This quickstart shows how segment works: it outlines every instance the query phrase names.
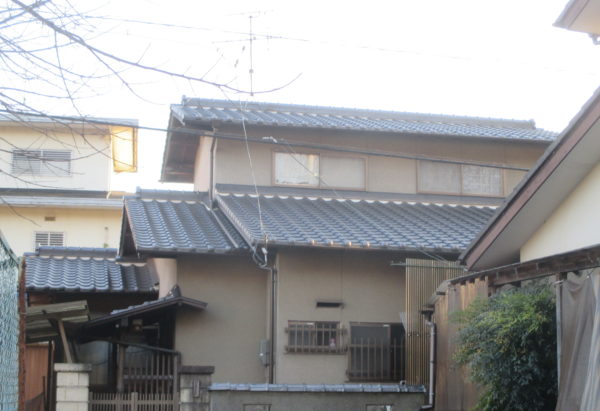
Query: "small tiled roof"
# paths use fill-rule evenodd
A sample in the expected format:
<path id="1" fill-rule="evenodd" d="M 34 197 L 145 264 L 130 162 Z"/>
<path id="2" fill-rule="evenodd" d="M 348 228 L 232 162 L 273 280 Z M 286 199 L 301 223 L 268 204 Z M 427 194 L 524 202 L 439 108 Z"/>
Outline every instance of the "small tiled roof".
<path id="1" fill-rule="evenodd" d="M 136 196 L 125 198 L 125 209 L 136 251 L 141 252 L 208 253 L 224 253 L 246 248 L 244 241 L 227 220 L 218 210 L 211 210 L 207 204 L 208 200 L 206 193 L 177 191 L 140 190 Z"/>
<path id="2" fill-rule="evenodd" d="M 367 131 L 452 136 L 498 138 L 505 139 L 551 141 L 556 137 L 556 133 L 536 128 L 534 121 L 495 119 L 471 117 L 357 109 L 286 104 L 251 102 L 240 103 L 224 100 L 185 98 L 181 104 L 171 106 L 172 115 L 185 124 L 210 124 L 214 122 L 222 124 L 242 124 L 242 120 L 247 125 Z"/>
<path id="3" fill-rule="evenodd" d="M 216 198 L 220 208 L 250 244 L 260 244 L 266 241 L 272 245 L 339 247 L 403 250 L 426 250 L 450 252 L 458 252 L 464 249 L 494 213 L 493 207 L 367 200 L 349 200 L 313 197 L 266 196 L 221 194 Z"/>
<path id="4" fill-rule="evenodd" d="M 96 292 L 117 292 L 136 293 L 155 292 L 154 285 L 154 280 L 145 264 L 120 264 L 115 261 L 117 249 L 89 248 L 50 247 L 39 247 L 35 253 L 25 253 L 26 271 L 26 287 L 28 291 Z"/>

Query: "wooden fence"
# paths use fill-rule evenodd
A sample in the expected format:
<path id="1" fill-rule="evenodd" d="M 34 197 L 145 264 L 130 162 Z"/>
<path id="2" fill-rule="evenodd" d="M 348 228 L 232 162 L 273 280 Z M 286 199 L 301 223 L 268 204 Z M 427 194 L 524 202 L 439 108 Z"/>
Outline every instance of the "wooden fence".
<path id="1" fill-rule="evenodd" d="M 89 402 L 89 407 L 90 411 L 178 411 L 178 398 L 176 394 L 139 394 L 135 392 L 133 393 L 90 393 Z"/>
<path id="2" fill-rule="evenodd" d="M 435 305 L 434 320 L 437 326 L 436 351 L 436 375 L 435 410 L 453 411 L 468 410 L 474 406 L 478 398 L 478 393 L 476 385 L 470 381 L 465 368 L 456 366 L 452 358 L 456 345 L 456 340 L 458 325 L 452 321 L 452 314 L 465 308 L 478 297 L 487 299 L 488 295 L 487 279 L 478 279 L 449 286 L 445 294 L 440 296 Z"/>

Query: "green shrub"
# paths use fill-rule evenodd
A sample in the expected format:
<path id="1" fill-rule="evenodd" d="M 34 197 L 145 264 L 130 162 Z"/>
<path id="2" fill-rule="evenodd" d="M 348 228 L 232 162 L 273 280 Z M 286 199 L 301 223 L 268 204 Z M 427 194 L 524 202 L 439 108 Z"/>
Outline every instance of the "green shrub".
<path id="1" fill-rule="evenodd" d="M 555 305 L 553 288 L 549 285 L 540 283 L 533 285 L 502 292 L 494 295 L 488 299 L 477 299 L 464 311 L 457 313 L 453 319 L 459 323 L 458 348 L 454 358 L 457 363 L 468 366 L 471 379 L 482 387 L 484 391 L 475 409 L 484 411 L 529 410 L 551 410 L 555 408 L 557 391 L 556 339 Z"/>

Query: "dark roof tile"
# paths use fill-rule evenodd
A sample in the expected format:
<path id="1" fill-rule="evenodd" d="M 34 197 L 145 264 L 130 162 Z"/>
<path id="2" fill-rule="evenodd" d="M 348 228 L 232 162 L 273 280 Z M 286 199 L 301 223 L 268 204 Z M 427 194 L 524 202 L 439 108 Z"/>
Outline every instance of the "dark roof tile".
<path id="1" fill-rule="evenodd" d="M 145 264 L 120 264 L 115 261 L 116 255 L 116 249 L 52 247 L 40 247 L 37 252 L 25 254 L 26 266 L 26 287 L 28 291 L 98 292 L 130 292 L 135 293 L 154 292 L 154 280 Z"/>
<path id="2" fill-rule="evenodd" d="M 250 244 L 264 243 L 266 238 L 270 244 L 279 245 L 324 246 L 351 247 L 379 249 L 415 249 L 457 252 L 465 248 L 494 212 L 494 208 L 474 206 L 365 200 L 344 200 L 340 199 L 279 196 L 262 196 L 220 194 L 217 198 L 219 206 Z"/>
<path id="3" fill-rule="evenodd" d="M 422 134 L 446 136 L 481 137 L 508 139 L 552 141 L 558 134 L 537 128 L 533 121 L 495 119 L 471 117 L 357 109 L 254 102 L 240 104 L 224 100 L 189 98 L 179 105 L 172 105 L 171 109 L 174 116 L 184 123 L 210 123 L 214 121 L 232 124 L 261 125 L 304 128 L 354 130 L 384 132 Z"/>
<path id="4" fill-rule="evenodd" d="M 152 196 L 152 192 L 141 191 L 136 197 L 129 197 L 125 199 L 125 207 L 137 252 L 152 251 L 187 253 L 223 253 L 246 248 L 244 241 L 220 212 L 211 210 L 206 204 L 207 198 L 203 193 L 185 192 L 169 192 L 168 197 L 155 191 L 156 197 Z"/>

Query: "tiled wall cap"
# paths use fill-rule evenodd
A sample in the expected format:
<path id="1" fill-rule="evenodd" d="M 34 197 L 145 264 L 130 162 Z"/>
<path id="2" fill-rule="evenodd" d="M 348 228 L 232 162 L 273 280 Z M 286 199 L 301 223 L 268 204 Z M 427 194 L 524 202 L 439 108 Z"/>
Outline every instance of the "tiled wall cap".
<path id="1" fill-rule="evenodd" d="M 92 364 L 67 363 L 54 363 L 54 370 L 58 372 L 92 372 Z"/>

